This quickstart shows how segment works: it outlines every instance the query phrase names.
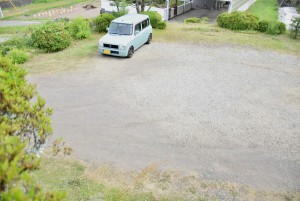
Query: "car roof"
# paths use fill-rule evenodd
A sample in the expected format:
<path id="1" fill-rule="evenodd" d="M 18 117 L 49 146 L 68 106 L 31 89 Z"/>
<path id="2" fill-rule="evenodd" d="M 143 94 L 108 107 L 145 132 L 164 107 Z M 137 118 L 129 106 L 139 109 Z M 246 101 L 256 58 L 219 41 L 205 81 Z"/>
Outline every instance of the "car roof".
<path id="1" fill-rule="evenodd" d="M 138 14 L 129 14 L 125 15 L 114 20 L 111 22 L 121 23 L 134 24 L 146 19 L 149 18 L 148 15 Z"/>

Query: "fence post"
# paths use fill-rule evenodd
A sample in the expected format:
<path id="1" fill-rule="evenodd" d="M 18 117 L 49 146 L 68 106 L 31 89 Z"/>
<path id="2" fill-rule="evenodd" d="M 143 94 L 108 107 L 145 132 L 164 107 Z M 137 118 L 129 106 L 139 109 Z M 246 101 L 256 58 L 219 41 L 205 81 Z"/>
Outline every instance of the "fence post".
<path id="1" fill-rule="evenodd" d="M 1 20 L 4 16 L 3 15 L 3 13 L 0 5 L 0 18 Z"/>

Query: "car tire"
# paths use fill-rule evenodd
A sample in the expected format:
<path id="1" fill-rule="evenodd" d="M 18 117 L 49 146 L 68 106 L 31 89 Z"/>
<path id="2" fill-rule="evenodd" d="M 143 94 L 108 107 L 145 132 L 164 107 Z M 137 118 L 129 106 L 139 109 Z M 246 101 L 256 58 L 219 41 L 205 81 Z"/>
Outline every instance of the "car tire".
<path id="1" fill-rule="evenodd" d="M 134 48 L 135 47 L 131 46 L 128 51 L 128 53 L 127 57 L 130 58 L 133 56 L 134 52 Z"/>
<path id="2" fill-rule="evenodd" d="M 146 44 L 150 44 L 152 41 L 152 34 L 150 34 L 146 43 Z"/>

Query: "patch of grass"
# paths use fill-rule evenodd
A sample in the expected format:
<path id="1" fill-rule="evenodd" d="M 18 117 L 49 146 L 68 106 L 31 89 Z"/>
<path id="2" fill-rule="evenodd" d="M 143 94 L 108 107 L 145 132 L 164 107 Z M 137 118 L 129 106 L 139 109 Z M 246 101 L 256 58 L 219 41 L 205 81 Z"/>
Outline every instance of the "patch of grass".
<path id="1" fill-rule="evenodd" d="M 4 27 L 0 27 L 0 34 L 17 34 L 26 33 L 24 34 L 31 32 L 29 31 L 33 29 L 38 26 L 40 25 L 31 25 L 29 26 L 12 26 Z"/>
<path id="2" fill-rule="evenodd" d="M 248 11 L 256 15 L 262 20 L 274 21 L 278 20 L 278 0 L 256 0 L 254 4 L 252 5 Z"/>
<path id="3" fill-rule="evenodd" d="M 49 190 L 60 191 L 66 193 L 66 200 L 70 200 L 74 201 L 81 200 L 127 201 L 195 201 L 218 200 L 222 200 L 224 195 L 229 200 L 270 200 L 274 201 L 289 200 L 299 200 L 300 196 L 300 192 L 284 192 L 280 193 L 276 192 L 258 191 L 248 186 L 226 182 L 206 181 L 202 179 L 192 177 L 193 174 L 189 176 L 185 176 L 180 173 L 173 171 L 158 172 L 157 166 L 150 166 L 141 171 L 131 172 L 122 172 L 108 165 L 96 167 L 93 165 L 70 159 L 48 158 L 42 157 L 40 169 L 32 172 L 33 176 L 45 190 Z M 170 176 L 170 189 L 162 191 L 157 184 L 164 178 L 166 174 Z M 138 188 L 135 188 L 136 182 L 144 184 Z M 218 192 L 222 192 L 220 197 Z M 205 182 L 205 188 L 202 187 Z M 234 188 L 234 193 L 231 192 Z"/>
<path id="4" fill-rule="evenodd" d="M 75 4 L 84 2 L 88 2 L 88 0 L 60 0 L 58 1 L 52 1 L 48 3 L 30 4 L 22 7 L 18 7 L 18 10 L 15 10 L 11 8 L 9 9 L 4 9 L 3 14 L 4 12 L 4 19 L 11 19 L 18 16 L 25 16 L 23 15 L 29 16 L 35 13 L 37 13 L 41 11 L 48 10 L 56 8 L 67 7 Z"/>
<path id="5" fill-rule="evenodd" d="M 54 53 L 48 54 L 50 53 L 43 53 L 39 52 L 37 56 L 33 57 L 29 62 L 25 64 L 25 67 L 29 69 L 30 73 L 49 73 L 65 71 L 67 70 L 76 68 L 78 66 L 82 66 L 82 63 L 85 63 L 85 61 L 93 58 L 94 57 L 98 56 L 98 45 L 97 40 L 103 35 L 97 34 L 93 34 L 90 38 L 80 41 L 73 41 L 71 45 L 66 49 L 62 51 Z"/>
<path id="6" fill-rule="evenodd" d="M 248 46 L 256 48 L 275 51 L 283 53 L 294 54 L 292 55 L 300 56 L 300 38 L 296 41 L 292 39 L 286 35 L 280 35 L 272 36 L 254 31 L 232 31 L 220 28 L 213 24 L 191 25 L 175 23 L 168 23 L 168 26 L 166 30 L 154 30 L 153 37 L 153 41 L 164 42 L 172 42 L 195 43 L 199 43 L 223 45 L 230 44 L 237 45 Z"/>

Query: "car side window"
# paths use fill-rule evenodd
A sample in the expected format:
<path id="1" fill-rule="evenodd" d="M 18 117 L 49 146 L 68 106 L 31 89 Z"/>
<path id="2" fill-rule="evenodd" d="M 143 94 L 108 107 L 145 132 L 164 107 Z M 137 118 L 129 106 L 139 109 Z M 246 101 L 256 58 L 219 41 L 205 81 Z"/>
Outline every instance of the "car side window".
<path id="1" fill-rule="evenodd" d="M 149 26 L 149 20 L 147 19 L 148 20 L 144 20 L 142 23 L 142 27 L 143 29 Z"/>
<path id="2" fill-rule="evenodd" d="M 135 34 L 139 33 L 141 30 L 141 23 L 140 23 L 136 25 L 135 26 Z"/>

